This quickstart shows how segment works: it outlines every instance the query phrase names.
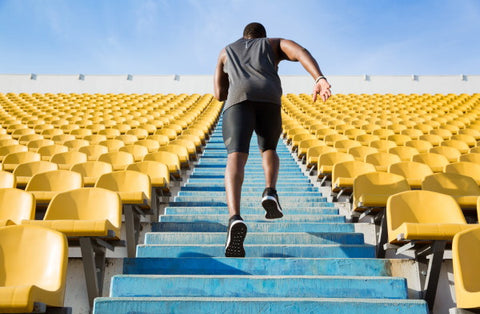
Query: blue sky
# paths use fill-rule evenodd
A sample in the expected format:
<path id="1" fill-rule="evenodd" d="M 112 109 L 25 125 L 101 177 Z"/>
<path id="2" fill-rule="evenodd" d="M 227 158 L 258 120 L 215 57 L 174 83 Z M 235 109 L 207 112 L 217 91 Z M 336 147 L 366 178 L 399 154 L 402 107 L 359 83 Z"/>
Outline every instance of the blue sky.
<path id="1" fill-rule="evenodd" d="M 480 74 L 480 0 L 337 0 L 333 1 L 317 0 L 133 0 L 0 0 L 0 73 L 18 74 L 25 73 L 58 74 L 144 74 L 148 75 L 167 74 L 212 74 L 219 51 L 227 44 L 241 37 L 244 25 L 255 20 L 264 24 L 270 37 L 282 37 L 295 40 L 314 55 L 326 75 L 407 75 Z M 280 65 L 280 74 L 306 74 L 300 64 L 285 62 Z"/>

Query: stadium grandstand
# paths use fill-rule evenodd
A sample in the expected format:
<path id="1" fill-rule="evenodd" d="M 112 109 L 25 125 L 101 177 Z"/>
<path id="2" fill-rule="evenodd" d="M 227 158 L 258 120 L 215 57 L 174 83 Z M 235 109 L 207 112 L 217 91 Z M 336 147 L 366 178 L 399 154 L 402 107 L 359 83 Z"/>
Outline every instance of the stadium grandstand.
<path id="1" fill-rule="evenodd" d="M 480 207 L 480 75 L 421 76 L 330 76 L 333 95 L 327 102 L 312 102 L 310 92 L 311 78 L 304 76 L 283 76 L 282 116 L 284 129 L 278 148 L 281 163 L 278 190 L 286 217 L 276 221 L 265 220 L 259 205 L 264 183 L 260 153 L 253 146 L 246 169 L 242 206 L 248 229 L 245 258 L 224 258 L 225 235 L 228 221 L 223 180 L 227 155 L 221 134 L 223 104 L 212 97 L 212 76 L 174 75 L 157 76 L 127 75 L 46 75 L 33 73 L 20 75 L 0 75 L 0 313 L 316 313 L 478 313 L 480 309 L 480 229 L 478 222 Z"/>

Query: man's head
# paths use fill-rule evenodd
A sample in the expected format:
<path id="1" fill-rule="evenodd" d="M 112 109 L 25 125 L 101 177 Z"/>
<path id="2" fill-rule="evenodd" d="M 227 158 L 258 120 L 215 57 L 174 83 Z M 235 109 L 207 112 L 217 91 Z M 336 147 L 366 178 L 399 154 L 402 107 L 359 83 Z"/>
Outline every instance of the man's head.
<path id="1" fill-rule="evenodd" d="M 263 25 L 259 23 L 254 22 L 247 25 L 244 30 L 243 35 L 244 38 L 252 39 L 253 38 L 262 38 L 266 37 L 266 31 Z"/>

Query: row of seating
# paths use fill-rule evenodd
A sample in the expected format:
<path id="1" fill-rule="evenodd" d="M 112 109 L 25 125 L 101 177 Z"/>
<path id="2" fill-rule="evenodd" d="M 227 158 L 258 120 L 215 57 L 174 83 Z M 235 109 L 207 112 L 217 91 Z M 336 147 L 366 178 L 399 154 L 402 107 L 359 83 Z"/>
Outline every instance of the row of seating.
<path id="1" fill-rule="evenodd" d="M 479 273 L 473 263 L 480 260 L 478 250 L 471 248 L 478 246 L 480 231 L 478 216 L 480 212 L 480 121 L 480 94 L 468 95 L 335 95 L 325 103 L 320 102 L 312 103 L 309 95 L 292 95 L 283 97 L 283 136 L 309 174 L 322 185 L 330 185 L 334 201 L 347 200 L 351 202 L 353 219 L 372 217 L 372 221 L 380 225 L 377 253 L 377 257 L 385 257 L 385 249 L 394 249 L 397 254 L 413 248 L 417 262 L 428 264 L 428 273 L 424 291 L 424 297 L 432 309 L 444 250 L 451 242 L 458 243 L 457 239 L 468 238 L 462 246 L 453 244 L 453 252 L 457 308 L 480 308 L 479 298 L 480 290 L 473 281 L 479 281 Z"/>
<path id="2" fill-rule="evenodd" d="M 102 292 L 106 250 L 127 245 L 127 256 L 134 256 L 140 230 L 140 215 L 152 215 L 158 219 L 159 203 L 163 195 L 168 195 L 173 180 L 180 181 L 202 150 L 219 116 L 222 106 L 212 95 L 190 95 L 62 94 L 0 94 L 0 156 L 2 163 L 0 174 L 0 219 L 1 229 L 13 232 L 37 233 L 38 241 L 48 240 L 48 236 L 39 236 L 44 227 L 62 232 L 69 245 L 79 246 L 81 250 L 90 305 Z M 58 268 L 60 285 L 55 290 L 49 287 L 39 294 L 19 293 L 15 300 L 10 293 L 16 284 L 9 281 L 0 287 L 0 312 L 30 312 L 33 307 L 62 306 L 65 283 L 62 268 Z M 36 279 L 34 275 L 31 280 L 18 280 L 30 288 Z M 121 240 L 122 214 L 125 218 L 125 238 Z M 69 258 L 66 249 L 61 257 L 48 256 L 47 250 L 43 258 Z M 56 272 L 50 269 L 51 283 Z M 6 273 L 19 270 L 5 268 Z M 45 285 L 34 283 L 41 290 Z M 45 245 L 37 245 L 41 250 Z"/>

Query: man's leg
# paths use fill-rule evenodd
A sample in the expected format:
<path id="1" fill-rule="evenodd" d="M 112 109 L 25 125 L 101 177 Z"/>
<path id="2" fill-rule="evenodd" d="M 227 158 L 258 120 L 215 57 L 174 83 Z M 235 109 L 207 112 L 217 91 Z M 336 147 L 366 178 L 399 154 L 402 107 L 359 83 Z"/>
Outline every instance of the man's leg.
<path id="1" fill-rule="evenodd" d="M 225 185 L 227 204 L 230 217 L 236 215 L 240 215 L 241 191 L 244 178 L 244 170 L 248 157 L 248 153 L 234 152 L 229 154 L 228 155 L 226 168 L 225 175 Z"/>
<path id="2" fill-rule="evenodd" d="M 274 149 L 270 149 L 262 152 L 262 161 L 265 178 L 265 185 L 267 188 L 271 188 L 275 189 L 278 177 L 279 169 L 279 164 L 280 164 L 278 155 Z"/>

